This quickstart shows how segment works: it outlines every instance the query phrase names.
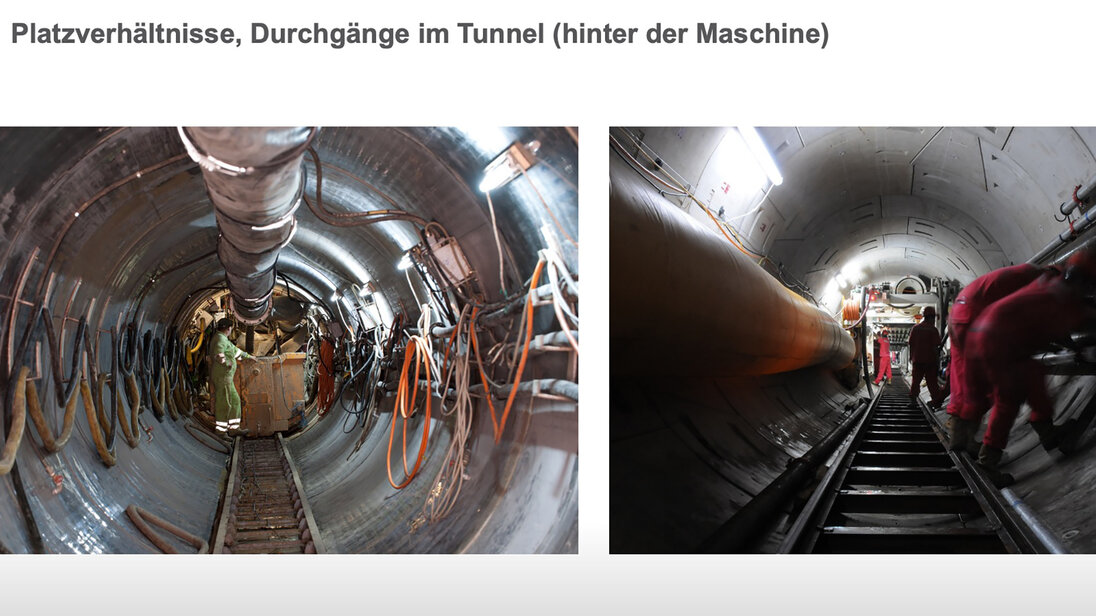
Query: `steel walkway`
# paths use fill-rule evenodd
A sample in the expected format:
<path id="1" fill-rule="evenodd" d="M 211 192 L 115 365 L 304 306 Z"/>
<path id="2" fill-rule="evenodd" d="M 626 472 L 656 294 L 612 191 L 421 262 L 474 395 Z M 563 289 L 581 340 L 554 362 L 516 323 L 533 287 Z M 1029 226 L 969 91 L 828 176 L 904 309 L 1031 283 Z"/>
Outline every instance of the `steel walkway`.
<path id="1" fill-rule="evenodd" d="M 1000 505 L 1000 495 L 975 468 L 970 457 L 947 452 L 942 433 L 926 410 L 909 398 L 907 389 L 897 384 L 885 387 L 873 402 L 861 424 L 812 497 L 780 550 L 786 552 L 841 553 L 1008 553 L 1040 551 L 1012 519 L 1002 520 L 1007 513 Z"/>

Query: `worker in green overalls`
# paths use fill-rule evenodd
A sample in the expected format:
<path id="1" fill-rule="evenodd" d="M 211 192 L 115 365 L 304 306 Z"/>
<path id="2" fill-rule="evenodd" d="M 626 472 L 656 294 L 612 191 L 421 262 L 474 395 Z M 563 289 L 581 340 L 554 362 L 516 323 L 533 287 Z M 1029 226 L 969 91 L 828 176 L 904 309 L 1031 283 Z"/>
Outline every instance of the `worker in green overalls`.
<path id="1" fill-rule="evenodd" d="M 233 324 L 229 318 L 223 318 L 217 324 L 217 330 L 209 345 L 210 372 L 209 372 L 211 401 L 214 411 L 217 431 L 226 432 L 230 435 L 245 434 L 247 430 L 240 430 L 241 418 L 241 402 L 233 380 L 239 358 L 254 359 L 252 356 L 237 347 L 230 341 L 229 337 Z"/>

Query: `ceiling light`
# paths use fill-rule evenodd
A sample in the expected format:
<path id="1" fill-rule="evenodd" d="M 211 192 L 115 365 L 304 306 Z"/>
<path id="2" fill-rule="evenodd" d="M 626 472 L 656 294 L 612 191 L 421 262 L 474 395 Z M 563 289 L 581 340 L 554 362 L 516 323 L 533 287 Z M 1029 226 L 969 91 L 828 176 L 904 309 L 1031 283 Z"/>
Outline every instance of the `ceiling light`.
<path id="1" fill-rule="evenodd" d="M 455 128 L 459 131 L 481 151 L 488 154 L 497 152 L 501 149 L 507 147 L 509 140 L 505 132 L 502 128 L 495 126 L 468 125 Z"/>
<path id="2" fill-rule="evenodd" d="M 782 184 L 783 178 L 777 167 L 776 163 L 757 131 L 754 127 L 738 127 L 738 131 L 754 156 L 758 164 L 764 171 L 773 185 L 778 185 Z"/>
<path id="3" fill-rule="evenodd" d="M 505 151 L 494 159 L 484 170 L 484 177 L 479 186 L 479 190 L 486 193 L 504 185 L 532 166 L 536 161 L 534 155 L 540 144 L 536 140 L 525 145 L 515 142 Z"/>

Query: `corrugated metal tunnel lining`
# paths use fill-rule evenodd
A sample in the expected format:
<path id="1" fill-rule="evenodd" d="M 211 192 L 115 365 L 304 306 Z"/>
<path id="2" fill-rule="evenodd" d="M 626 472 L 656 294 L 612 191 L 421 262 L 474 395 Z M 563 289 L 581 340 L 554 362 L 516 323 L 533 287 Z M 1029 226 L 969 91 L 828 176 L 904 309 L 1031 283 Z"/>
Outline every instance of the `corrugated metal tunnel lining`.
<path id="1" fill-rule="evenodd" d="M 1068 227 L 1058 206 L 1071 200 L 1074 187 L 1088 184 L 1096 174 L 1096 130 L 1089 128 L 978 127 L 842 128 L 787 127 L 758 129 L 784 178 L 777 187 L 762 174 L 735 173 L 735 166 L 751 160 L 735 129 L 637 128 L 611 131 L 638 164 L 677 173 L 714 216 L 733 224 L 747 251 L 766 257 L 764 267 L 787 285 L 807 288 L 832 313 L 839 297 L 829 288 L 839 273 L 855 272 L 861 283 L 896 281 L 908 275 L 949 278 L 964 284 L 997 267 L 1026 261 Z M 747 378 L 729 372 L 711 379 L 684 375 L 667 384 L 649 377 L 666 369 L 680 372 L 681 364 L 665 367 L 659 349 L 637 359 L 635 348 L 617 341 L 616 315 L 629 307 L 617 301 L 618 257 L 626 249 L 611 238 L 612 329 L 611 458 L 612 467 L 611 550 L 690 552 L 780 473 L 786 462 L 799 455 L 841 419 L 834 411 L 867 391 L 844 389 L 829 372 L 810 368 L 767 377 Z M 1089 517 L 1096 498 L 1083 481 L 1092 471 L 1091 432 L 1082 435 L 1082 452 L 1068 458 L 1046 453 L 1026 424 L 1023 410 L 1012 432 L 1004 468 L 1018 477 L 1013 491 L 1032 507 L 1066 548 L 1081 553 L 1096 550 L 1096 536 Z M 611 200 L 628 199 L 681 211 L 723 240 L 706 212 L 671 186 L 649 183 L 611 149 L 610 156 Z M 1056 404 L 1055 422 L 1090 416 L 1096 378 L 1084 375 L 1054 375 L 1047 380 Z M 636 469 L 669 455 L 680 465 L 650 474 L 639 492 L 627 478 Z M 721 306 L 716 299 L 695 309 L 720 311 L 748 323 L 765 323 L 748 305 Z M 629 367 L 648 365 L 647 375 L 615 370 L 620 355 Z M 629 137 L 651 147 L 660 162 L 646 160 Z M 794 438 L 782 440 L 778 426 L 791 426 Z M 712 339 L 715 354 L 728 343 Z M 662 500 L 660 508 L 649 508 L 650 500 Z"/>
<path id="2" fill-rule="evenodd" d="M 71 353 L 75 320 L 91 309 L 90 324 L 104 349 L 110 349 L 109 329 L 136 317 L 141 330 L 165 334 L 182 305 L 225 280 L 216 255 L 218 229 L 201 174 L 173 128 L 125 129 L 6 129 L 0 132 L 0 244 L 5 373 L 18 362 L 14 355 L 35 301 L 47 297 L 58 326 L 65 317 L 66 362 Z M 472 428 L 469 473 L 456 510 L 437 524 L 414 525 L 448 446 L 450 425 L 436 416 L 422 477 L 402 491 L 392 490 L 385 476 L 384 455 L 391 399 L 358 453 L 351 453 L 360 431 L 347 435 L 338 408 L 289 442 L 328 545 L 335 552 L 567 552 L 577 550 L 577 416 L 575 403 L 521 395 L 501 444 L 494 445 L 490 420 L 480 412 Z M 441 224 L 458 240 L 491 300 L 500 299 L 499 253 L 484 195 L 476 189 L 486 165 L 514 140 L 540 141 L 539 163 L 527 171 L 529 177 L 492 192 L 510 292 L 529 275 L 544 244 L 540 228 L 553 222 L 531 186 L 534 182 L 565 231 L 577 239 L 577 145 L 564 129 L 323 129 L 312 142 L 324 166 L 324 200 L 331 211 L 356 212 L 397 207 Z M 46 551 L 128 553 L 156 551 L 122 513 L 134 503 L 198 535 L 209 535 L 227 456 L 200 444 L 177 423 L 142 414 L 142 443 L 135 449 L 116 444 L 117 465 L 107 469 L 100 460 L 80 409 L 71 441 L 59 454 L 46 453 L 29 425 L 18 453 L 19 476 Z M 372 283 L 378 317 L 388 323 L 400 310 L 419 316 L 407 275 L 395 267 L 407 250 L 421 240 L 413 225 L 395 220 L 364 226 L 331 227 L 303 207 L 297 212 L 298 232 L 278 256 L 278 268 L 336 313 L 333 296 Z M 0 479 L 0 544 L 14 552 L 35 551 L 12 473 Z M 530 357 L 526 379 L 567 378 L 558 357 Z M 49 353 L 42 351 L 40 392 L 49 392 Z M 564 244 L 563 260 L 577 273 L 577 251 Z M 314 194 L 316 178 L 311 160 L 305 163 L 307 191 Z M 537 311 L 536 333 L 550 331 L 556 324 Z M 416 294 L 428 298 L 428 289 L 412 274 Z M 416 439 L 423 427 L 419 420 L 407 438 Z M 107 352 L 99 368 L 110 371 Z"/>

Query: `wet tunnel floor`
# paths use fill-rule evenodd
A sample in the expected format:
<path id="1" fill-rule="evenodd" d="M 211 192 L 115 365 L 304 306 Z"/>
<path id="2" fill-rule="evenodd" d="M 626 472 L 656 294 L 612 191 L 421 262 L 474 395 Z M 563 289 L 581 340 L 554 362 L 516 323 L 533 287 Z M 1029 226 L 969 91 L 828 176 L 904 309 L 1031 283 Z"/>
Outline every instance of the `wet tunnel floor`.
<path id="1" fill-rule="evenodd" d="M 932 427 L 926 415 L 900 386 L 888 386 L 856 436 L 819 508 L 815 532 L 806 544 L 807 550 L 819 553 L 999 553 L 1007 551 L 996 527 L 986 515 L 982 505 Z"/>

